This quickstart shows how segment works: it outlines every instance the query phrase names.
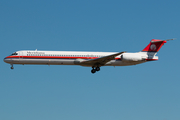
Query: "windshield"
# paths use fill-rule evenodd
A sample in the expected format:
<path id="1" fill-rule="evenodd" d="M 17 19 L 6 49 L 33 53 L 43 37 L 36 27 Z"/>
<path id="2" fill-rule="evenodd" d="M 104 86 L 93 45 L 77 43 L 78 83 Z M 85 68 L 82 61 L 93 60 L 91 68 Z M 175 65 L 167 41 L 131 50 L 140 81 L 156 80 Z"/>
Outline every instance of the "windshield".
<path id="1" fill-rule="evenodd" d="M 15 52 L 10 55 L 17 55 L 19 54 Z"/>

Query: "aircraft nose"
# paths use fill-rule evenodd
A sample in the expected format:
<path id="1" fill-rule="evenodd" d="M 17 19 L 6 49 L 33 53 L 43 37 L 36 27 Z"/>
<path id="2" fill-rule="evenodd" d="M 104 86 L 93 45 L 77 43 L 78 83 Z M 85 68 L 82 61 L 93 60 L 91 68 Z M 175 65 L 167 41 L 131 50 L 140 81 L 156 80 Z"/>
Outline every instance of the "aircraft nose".
<path id="1" fill-rule="evenodd" d="M 4 62 L 7 62 L 7 58 L 4 58 Z"/>
<path id="2" fill-rule="evenodd" d="M 6 57 L 5 59 L 4 57 L 4 62 L 9 63 L 11 60 Z"/>

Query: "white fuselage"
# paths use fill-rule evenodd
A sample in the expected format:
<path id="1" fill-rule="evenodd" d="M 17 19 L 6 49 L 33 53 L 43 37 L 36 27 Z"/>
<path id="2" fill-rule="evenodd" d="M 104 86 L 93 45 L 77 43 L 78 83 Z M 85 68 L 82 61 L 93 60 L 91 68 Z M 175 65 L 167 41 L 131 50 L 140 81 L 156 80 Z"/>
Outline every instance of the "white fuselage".
<path id="1" fill-rule="evenodd" d="M 31 64 L 50 65 L 82 65 L 80 64 L 83 61 L 99 58 L 118 53 L 116 52 L 84 52 L 66 51 L 40 51 L 34 50 L 36 51 L 31 51 L 25 50 L 27 51 L 20 51 L 14 52 L 17 54 L 13 54 L 9 56 L 4 59 L 5 62 L 11 64 Z M 122 66 L 133 65 L 143 63 L 147 61 L 154 60 L 158 60 L 156 59 L 153 54 L 152 58 L 148 58 L 148 56 L 147 52 L 139 52 L 135 53 L 124 53 L 121 55 L 115 57 L 115 59 L 110 61 L 105 64 L 105 66 Z M 138 60 L 134 59 L 128 60 L 122 60 L 122 55 L 126 55 L 135 56 L 135 58 L 137 58 L 136 55 L 137 56 L 142 59 Z M 86 66 L 93 67 L 88 65 L 83 65 L 81 66 Z"/>
<path id="2" fill-rule="evenodd" d="M 120 52 L 88 52 L 68 51 L 40 51 L 34 50 L 36 51 L 27 50 L 14 52 L 13 54 L 4 58 L 4 62 L 11 64 L 11 69 L 14 69 L 13 64 L 26 64 L 47 65 L 78 65 L 83 66 L 92 67 L 91 73 L 96 73 L 94 72 L 100 71 L 100 67 L 105 66 L 123 66 L 134 65 L 142 63 L 149 61 L 153 61 L 158 60 L 158 56 L 156 56 L 157 53 L 164 44 L 165 43 L 170 40 L 174 40 L 173 39 L 163 40 L 156 39 L 152 39 L 150 42 L 142 51 L 134 53 Z"/>

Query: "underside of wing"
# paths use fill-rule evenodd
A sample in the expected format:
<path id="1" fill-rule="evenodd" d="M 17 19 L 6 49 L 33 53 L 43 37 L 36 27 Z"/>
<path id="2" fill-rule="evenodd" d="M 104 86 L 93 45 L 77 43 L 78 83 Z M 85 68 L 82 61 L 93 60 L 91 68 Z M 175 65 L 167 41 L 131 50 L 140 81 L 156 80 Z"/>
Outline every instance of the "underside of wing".
<path id="1" fill-rule="evenodd" d="M 83 61 L 79 64 L 81 65 L 88 66 L 93 66 L 91 67 L 95 66 L 99 66 L 99 67 L 104 65 L 108 62 L 115 59 L 115 57 L 124 53 L 126 52 L 121 52 L 119 53 L 118 53 L 106 56 L 95 59 L 87 60 L 88 61 Z"/>

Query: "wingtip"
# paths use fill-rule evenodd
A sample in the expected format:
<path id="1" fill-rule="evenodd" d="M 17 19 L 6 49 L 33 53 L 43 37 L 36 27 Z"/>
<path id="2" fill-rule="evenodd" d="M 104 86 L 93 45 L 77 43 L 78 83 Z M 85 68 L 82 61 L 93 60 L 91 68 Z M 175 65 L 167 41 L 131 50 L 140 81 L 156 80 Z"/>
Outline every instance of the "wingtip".
<path id="1" fill-rule="evenodd" d="M 122 52 L 118 52 L 121 54 L 126 53 L 128 51 L 124 51 Z"/>

